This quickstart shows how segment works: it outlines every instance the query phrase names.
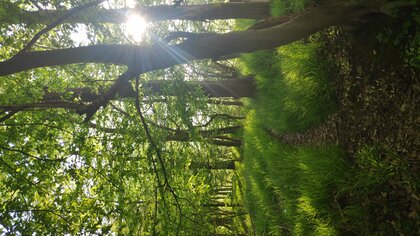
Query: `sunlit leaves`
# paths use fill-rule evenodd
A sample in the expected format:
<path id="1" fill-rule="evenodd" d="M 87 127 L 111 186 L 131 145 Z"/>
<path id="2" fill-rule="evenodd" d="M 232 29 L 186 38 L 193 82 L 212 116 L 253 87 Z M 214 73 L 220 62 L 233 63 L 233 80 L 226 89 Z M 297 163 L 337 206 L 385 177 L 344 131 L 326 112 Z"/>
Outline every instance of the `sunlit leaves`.
<path id="1" fill-rule="evenodd" d="M 167 234 L 180 230 L 180 234 L 208 233 L 211 225 L 206 222 L 210 215 L 209 210 L 201 207 L 209 198 L 212 184 L 221 184 L 230 174 L 223 171 L 213 172 L 209 169 L 190 167 L 193 160 L 210 162 L 226 152 L 227 148 L 212 146 L 200 132 L 239 123 L 239 120 L 215 119 L 210 122 L 210 116 L 220 113 L 241 112 L 218 105 L 210 104 L 199 87 L 188 82 L 206 79 L 213 69 L 210 61 L 183 65 L 142 75 L 141 81 L 163 80 L 168 82 L 161 95 L 153 96 L 140 86 L 141 108 L 144 112 L 154 140 L 162 155 L 163 165 L 159 163 L 136 112 L 133 99 L 117 97 L 105 107 L 101 108 L 89 122 L 83 122 L 83 117 L 70 109 L 58 108 L 33 108 L 18 112 L 0 124 L 0 233 L 43 234 L 121 234 L 134 235 Z M 89 104 L 74 89 L 88 89 L 93 94 L 102 95 L 126 68 L 117 66 L 89 64 L 76 64 L 31 70 L 0 78 L 0 105 L 6 106 L 35 104 L 53 100 L 62 100 L 76 104 Z M 88 41 L 79 44 L 114 44 L 131 42 L 124 35 L 120 25 L 100 24 L 80 25 L 62 24 L 41 37 L 31 50 L 44 50 L 73 47 L 79 45 L 74 35 L 80 33 L 85 35 Z M 0 27 L 0 60 L 11 58 L 44 26 L 36 23 Z M 165 35 L 168 29 L 175 26 L 185 30 L 210 31 L 224 31 L 218 27 L 207 22 L 179 22 L 171 24 L 163 22 L 149 32 L 149 41 Z M 12 1 L 24 10 L 47 9 L 68 9 L 87 1 Z M 182 130 L 188 137 L 183 143 L 168 139 L 169 133 Z M 167 183 L 163 182 L 165 166 Z M 224 77 L 213 74 L 213 79 Z M 117 1 L 120 7 L 126 1 Z M 195 73 L 205 69 L 206 74 Z M 174 194 L 169 191 L 169 185 L 173 188 Z M 1 116 L 8 115 L 2 109 Z"/>

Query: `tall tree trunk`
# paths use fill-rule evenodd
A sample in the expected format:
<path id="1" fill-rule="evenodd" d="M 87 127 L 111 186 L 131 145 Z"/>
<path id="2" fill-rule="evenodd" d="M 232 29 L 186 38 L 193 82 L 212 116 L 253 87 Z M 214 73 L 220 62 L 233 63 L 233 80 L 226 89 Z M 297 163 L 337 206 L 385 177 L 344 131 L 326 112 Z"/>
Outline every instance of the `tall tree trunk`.
<path id="1" fill-rule="evenodd" d="M 199 131 L 200 136 L 204 138 L 213 138 L 213 136 L 231 134 L 238 131 L 243 127 L 239 126 L 231 126 L 229 127 L 220 128 L 216 129 L 206 130 Z M 172 130 L 170 131 L 169 131 L 167 136 L 168 140 L 179 141 L 191 141 L 191 136 L 189 132 L 184 130 Z"/>
<path id="2" fill-rule="evenodd" d="M 222 56 L 273 48 L 299 40 L 329 26 L 338 24 L 370 12 L 368 9 L 359 7 L 342 7 L 333 6 L 316 8 L 298 16 L 286 23 L 266 29 L 242 31 L 216 35 L 194 40 L 187 40 L 177 45 L 169 45 L 158 43 L 148 46 L 126 45 L 99 45 L 62 49 L 22 53 L 18 56 L 0 63 L 0 76 L 7 75 L 34 68 L 79 63 L 99 63 L 125 65 L 132 69 L 132 74 L 138 74 L 169 67 L 174 65 L 186 63 L 193 60 L 209 58 L 217 59 Z M 122 86 L 122 82 L 131 79 L 131 76 L 124 76 L 116 87 Z"/>
<path id="3" fill-rule="evenodd" d="M 217 59 L 223 56 L 273 48 L 299 40 L 330 26 L 340 24 L 371 12 L 371 9 L 361 6 L 347 6 L 343 4 L 314 8 L 295 17 L 288 22 L 266 29 L 250 30 L 209 36 L 196 39 L 188 39 L 178 45 L 169 45 L 163 42 L 159 42 L 148 46 L 128 45 L 99 45 L 44 51 L 26 52 L 0 63 L 0 76 L 12 74 L 34 68 L 80 63 L 107 63 L 128 66 L 128 70 L 117 78 L 115 83 L 101 97 L 82 109 L 76 110 L 77 114 L 85 114 L 85 121 L 89 121 L 99 108 L 106 105 L 128 81 L 143 73 L 166 68 L 175 65 L 188 63 L 193 60 L 209 58 Z"/>
<path id="4" fill-rule="evenodd" d="M 127 15 L 131 14 L 135 14 L 144 18 L 148 21 L 179 20 L 195 20 L 200 21 L 220 19 L 262 19 L 270 16 L 269 5 L 267 2 L 254 2 L 252 3 L 223 3 L 213 4 L 191 5 L 181 5 L 179 6 L 169 5 L 144 6 L 133 8 L 111 9 L 95 8 L 88 11 L 82 12 L 66 20 L 67 23 L 81 23 L 85 24 L 90 23 L 123 23 L 127 21 Z M 5 16 L 0 15 L 0 18 L 9 24 L 17 24 L 21 23 L 32 24 L 47 24 L 51 23 L 51 19 L 55 19 L 60 16 L 65 14 L 67 11 L 57 10 L 27 11 L 18 8 L 15 4 L 9 3 L 0 3 L 0 7 L 8 10 L 4 12 Z M 10 11 L 18 17 L 9 17 Z"/>
<path id="5" fill-rule="evenodd" d="M 209 202 L 211 203 L 206 203 L 201 205 L 201 206 L 206 207 L 212 208 L 223 207 L 243 207 L 243 205 L 239 203 L 233 203 L 217 202 Z"/>
<path id="6" fill-rule="evenodd" d="M 185 83 L 195 85 L 201 89 L 206 96 L 210 98 L 231 97 L 235 98 L 248 97 L 255 97 L 256 89 L 255 82 L 252 76 L 244 79 L 234 79 L 214 81 L 201 81 L 187 82 Z M 154 81 L 149 81 L 141 83 L 143 91 L 145 92 L 145 96 L 160 95 L 176 95 L 175 89 L 171 89 L 175 82 L 168 80 L 158 80 Z M 73 92 L 73 97 L 79 97 L 84 102 L 92 102 L 102 95 L 101 94 L 97 94 L 88 87 L 81 88 L 70 88 L 69 91 Z M 134 98 L 136 95 L 134 90 L 130 84 L 125 85 L 118 92 L 118 96 L 121 98 Z M 47 100 L 60 100 L 61 96 L 56 93 L 46 93 L 44 97 Z"/>
<path id="7" fill-rule="evenodd" d="M 241 140 L 233 139 L 226 140 L 224 139 L 210 139 L 210 141 L 209 142 L 219 146 L 232 147 L 240 147 L 242 145 L 242 141 Z"/>
<path id="8" fill-rule="evenodd" d="M 215 170 L 219 169 L 223 169 L 228 170 L 228 169 L 233 170 L 235 169 L 235 161 L 233 160 L 229 160 L 227 161 L 217 161 L 205 162 L 201 162 L 193 161 L 190 166 L 191 169 L 215 169 Z"/>
<path id="9" fill-rule="evenodd" d="M 238 147 L 242 145 L 242 141 L 241 140 L 220 136 L 234 133 L 241 129 L 241 126 L 231 126 L 229 127 L 221 128 L 217 129 L 205 130 L 199 131 L 199 134 L 203 140 L 205 140 L 210 143 L 220 146 L 231 147 Z M 169 130 L 165 141 L 193 142 L 194 141 L 191 136 L 189 132 L 185 130 Z M 123 131 L 119 129 L 109 128 L 98 128 L 97 124 L 90 123 L 90 127 L 101 130 L 106 133 L 114 134 L 123 133 Z"/>

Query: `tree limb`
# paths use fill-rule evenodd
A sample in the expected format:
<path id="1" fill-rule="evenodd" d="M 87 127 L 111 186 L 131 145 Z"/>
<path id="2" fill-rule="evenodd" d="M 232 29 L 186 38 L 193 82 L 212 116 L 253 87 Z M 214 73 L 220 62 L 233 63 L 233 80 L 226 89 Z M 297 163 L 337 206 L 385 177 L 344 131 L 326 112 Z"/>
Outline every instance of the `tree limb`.
<path id="1" fill-rule="evenodd" d="M 84 114 L 86 109 L 87 109 L 87 106 L 83 104 L 71 102 L 60 100 L 50 100 L 52 101 L 47 101 L 43 102 L 33 103 L 14 105 L 0 105 L 0 110 L 6 111 L 10 113 L 0 118 L 0 122 L 3 122 L 18 112 L 26 110 L 29 110 L 41 108 L 61 108 L 74 110 L 78 114 Z"/>
<path id="2" fill-rule="evenodd" d="M 30 50 L 30 49 L 37 41 L 41 36 L 57 26 L 63 22 L 63 21 L 72 16 L 87 8 L 92 7 L 99 4 L 106 0 L 95 0 L 95 1 L 79 6 L 76 7 L 68 11 L 62 16 L 57 19 L 40 31 L 26 44 L 22 50 L 17 53 L 14 57 L 17 57 Z"/>
<path id="3" fill-rule="evenodd" d="M 172 195 L 175 200 L 177 208 L 179 212 L 180 216 L 178 224 L 177 231 L 176 235 L 178 235 L 179 227 L 182 221 L 182 210 L 181 205 L 180 205 L 178 196 L 174 190 L 171 186 L 169 182 L 167 173 L 165 165 L 159 148 L 156 144 L 151 134 L 150 130 L 144 117 L 140 107 L 139 90 L 139 76 L 138 78 L 137 76 L 135 85 L 136 93 L 135 107 L 145 131 L 148 140 L 151 146 L 155 151 L 161 168 L 164 179 L 164 184 L 165 186 L 169 191 Z"/>

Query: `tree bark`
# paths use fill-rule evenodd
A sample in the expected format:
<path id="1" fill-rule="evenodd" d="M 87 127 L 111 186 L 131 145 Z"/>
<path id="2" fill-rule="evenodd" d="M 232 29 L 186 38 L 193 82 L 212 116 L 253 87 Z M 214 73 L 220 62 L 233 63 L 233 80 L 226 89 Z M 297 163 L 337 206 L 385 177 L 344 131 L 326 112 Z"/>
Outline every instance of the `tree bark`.
<path id="1" fill-rule="evenodd" d="M 243 127 L 241 126 L 229 126 L 231 127 L 226 127 L 217 129 L 207 130 L 203 130 L 199 131 L 200 136 L 204 138 L 212 138 L 213 136 L 220 135 L 230 134 L 238 131 Z M 191 136 L 189 132 L 184 130 L 170 130 L 167 137 L 168 140 L 179 141 L 191 141 Z"/>
<path id="2" fill-rule="evenodd" d="M 195 5 L 183 5 L 179 6 L 169 5 L 143 6 L 134 8 L 106 9 L 97 7 L 87 12 L 83 12 L 66 20 L 65 23 L 80 23 L 84 24 L 93 23 L 114 23 L 118 24 L 127 22 L 127 15 L 134 14 L 138 15 L 144 18 L 148 21 L 179 20 L 193 20 L 200 21 L 220 19 L 262 19 L 270 16 L 269 5 L 267 2 L 254 2 L 252 3 L 223 3 Z M 54 10 L 30 11 L 26 11 L 19 8 L 15 5 L 10 3 L 2 3 L 0 6 L 8 10 L 3 14 L 8 14 L 12 12 L 18 17 L 0 16 L 7 24 L 18 24 L 22 23 L 29 24 L 48 24 L 54 19 L 66 13 L 66 11 Z"/>
<path id="3" fill-rule="evenodd" d="M 243 104 L 242 102 L 237 100 L 233 101 L 229 100 L 212 99 L 208 99 L 206 102 L 209 104 L 221 105 L 226 106 L 243 106 Z M 154 103 L 163 102 L 167 102 L 167 99 L 165 98 L 147 99 L 147 98 L 142 101 L 142 102 L 147 103 Z"/>
<path id="4" fill-rule="evenodd" d="M 242 141 L 241 140 L 233 139 L 226 140 L 224 139 L 211 139 L 209 142 L 214 144 L 218 146 L 233 147 L 240 147 L 242 145 Z"/>
<path id="5" fill-rule="evenodd" d="M 214 81 L 200 81 L 188 82 L 186 83 L 195 85 L 200 88 L 205 95 L 210 98 L 230 97 L 234 98 L 251 97 L 255 97 L 256 89 L 255 82 L 252 76 L 244 79 L 234 79 Z M 176 95 L 175 90 L 170 88 L 173 87 L 173 81 L 165 80 L 158 80 L 156 81 L 150 81 L 141 83 L 145 96 L 149 96 L 158 95 L 156 96 L 165 95 L 172 96 Z M 84 87 L 80 88 L 70 88 L 69 91 L 73 92 L 73 97 L 79 97 L 82 102 L 92 102 L 102 95 L 100 94 L 96 94 L 88 87 Z M 136 94 L 130 83 L 122 87 L 118 92 L 119 98 L 134 98 Z M 55 93 L 47 93 L 43 96 L 48 100 L 57 100 L 61 99 L 59 94 Z"/>
<path id="6" fill-rule="evenodd" d="M 191 169 L 213 169 L 217 170 L 218 169 L 223 170 L 221 169 L 230 170 L 234 170 L 235 168 L 235 161 L 233 160 L 229 160 L 227 161 L 219 161 L 205 162 L 201 162 L 193 161 L 190 166 Z"/>
<path id="7" fill-rule="evenodd" d="M 147 46 L 125 45 L 100 45 L 44 51 L 26 52 L 0 63 L 0 76 L 7 75 L 40 67 L 64 65 L 78 63 L 108 63 L 128 66 L 127 71 L 119 77 L 106 93 L 93 102 L 82 112 L 85 116 L 85 121 L 89 121 L 99 108 L 106 105 L 129 80 L 137 77 L 143 73 L 166 68 L 180 64 L 184 64 L 194 60 L 209 58 L 216 60 L 223 56 L 274 48 L 302 39 L 327 27 L 343 23 L 352 19 L 373 12 L 370 8 L 359 6 L 332 5 L 312 9 L 297 16 L 288 22 L 267 29 L 251 30 L 216 35 L 192 40 L 188 40 L 176 45 L 169 45 L 163 41 Z"/>
<path id="8" fill-rule="evenodd" d="M 19 56 L 0 63 L 0 76 L 7 75 L 40 67 L 64 65 L 78 63 L 108 63 L 128 66 L 133 70 L 131 74 L 139 74 L 159 69 L 167 68 L 174 65 L 186 63 L 193 60 L 209 58 L 217 59 L 223 56 L 239 53 L 245 53 L 260 50 L 273 48 L 299 40 L 330 26 L 340 24 L 346 21 L 370 12 L 367 8 L 359 7 L 332 6 L 315 8 L 298 16 L 286 23 L 266 29 L 244 31 L 227 33 L 194 40 L 187 40 L 177 45 L 170 45 L 159 43 L 148 46 L 124 45 L 100 45 L 23 53 Z M 130 80 L 129 76 L 123 80 Z"/>

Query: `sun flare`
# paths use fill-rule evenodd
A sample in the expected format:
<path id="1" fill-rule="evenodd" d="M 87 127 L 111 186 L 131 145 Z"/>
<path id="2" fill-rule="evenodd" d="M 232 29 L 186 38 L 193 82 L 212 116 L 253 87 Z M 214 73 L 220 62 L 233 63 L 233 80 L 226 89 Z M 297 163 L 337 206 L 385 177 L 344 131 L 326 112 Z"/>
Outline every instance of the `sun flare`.
<path id="1" fill-rule="evenodd" d="M 126 31 L 128 35 L 129 36 L 134 40 L 138 42 L 141 41 L 148 26 L 148 24 L 145 20 L 145 19 L 137 15 L 133 15 L 135 14 L 129 16 L 126 22 Z"/>

